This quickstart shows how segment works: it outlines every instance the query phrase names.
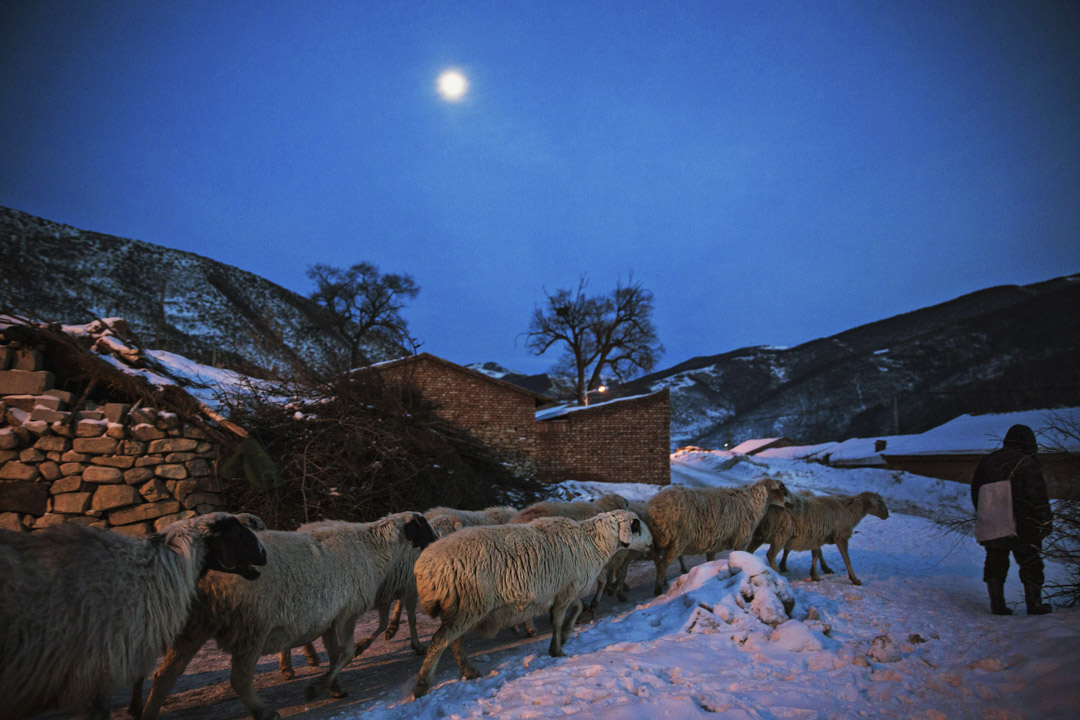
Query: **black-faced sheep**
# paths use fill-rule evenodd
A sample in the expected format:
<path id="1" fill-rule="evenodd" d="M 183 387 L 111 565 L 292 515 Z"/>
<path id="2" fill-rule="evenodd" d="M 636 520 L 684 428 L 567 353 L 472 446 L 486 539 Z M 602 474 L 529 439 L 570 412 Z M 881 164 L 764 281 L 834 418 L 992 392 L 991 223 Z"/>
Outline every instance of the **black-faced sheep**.
<path id="1" fill-rule="evenodd" d="M 713 560 L 717 552 L 724 550 L 745 550 L 751 542 L 755 529 L 764 516 L 769 505 L 790 505 L 790 494 L 783 482 L 770 478 L 765 478 L 743 488 L 711 488 L 699 489 L 680 486 L 670 486 L 660 491 L 649 500 L 646 506 L 654 542 L 654 560 L 656 567 L 654 594 L 661 594 L 666 586 L 666 571 L 671 562 L 680 555 L 705 553 L 708 560 Z"/>
<path id="2" fill-rule="evenodd" d="M 198 600 L 185 630 L 166 654 L 143 713 L 143 720 L 154 720 L 175 681 L 202 645 L 212 637 L 220 649 L 231 655 L 231 685 L 256 720 L 267 720 L 279 716 L 255 694 L 251 679 L 259 656 L 302 645 L 321 635 L 330 658 L 329 670 L 305 689 L 309 700 L 328 688 L 334 697 L 345 696 L 338 682 L 338 673 L 353 656 L 352 636 L 358 617 L 372 606 L 385 576 L 410 546 L 423 547 L 435 538 L 425 518 L 417 513 L 398 513 L 370 523 L 324 522 L 303 532 L 266 531 L 258 533 L 269 558 L 267 569 L 258 581 L 244 585 L 224 576 L 207 576 L 198 584 Z"/>
<path id="3" fill-rule="evenodd" d="M 412 694 L 417 698 L 430 690 L 438 660 L 449 645 L 465 678 L 479 677 L 479 671 L 469 663 L 461 638 L 467 630 L 491 636 L 500 629 L 549 610 L 553 631 L 549 652 L 553 656 L 563 656 L 562 645 L 582 608 L 580 597 L 619 548 L 648 549 L 651 540 L 648 529 L 632 512 L 618 509 L 580 521 L 559 517 L 541 518 L 527 524 L 465 528 L 436 542 L 422 552 L 415 567 L 421 609 L 442 622 L 431 641 Z"/>
<path id="4" fill-rule="evenodd" d="M 77 707 L 87 718 L 108 718 L 108 699 L 117 686 L 136 683 L 152 670 L 159 653 L 180 634 L 196 597 L 196 583 L 207 570 L 216 570 L 245 584 L 260 576 L 255 566 L 265 565 L 268 556 L 256 536 L 231 513 L 212 513 L 177 522 L 146 538 L 134 538 L 71 523 L 31 534 L 0 531 L 0 669 L 0 696 L 6 718 L 17 720 L 54 707 Z"/>

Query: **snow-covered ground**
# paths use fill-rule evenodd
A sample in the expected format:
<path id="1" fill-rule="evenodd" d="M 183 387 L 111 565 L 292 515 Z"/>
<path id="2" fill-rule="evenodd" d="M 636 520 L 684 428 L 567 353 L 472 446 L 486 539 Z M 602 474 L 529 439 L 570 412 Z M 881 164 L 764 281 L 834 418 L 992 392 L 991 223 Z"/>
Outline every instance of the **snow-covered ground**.
<path id="1" fill-rule="evenodd" d="M 868 515 L 852 540 L 852 562 L 863 586 L 851 585 L 835 547 L 824 554 L 836 572 L 819 583 L 808 581 L 809 553 L 793 554 L 787 574 L 774 574 L 763 562 L 764 547 L 755 556 L 740 552 L 694 567 L 662 596 L 580 628 L 568 639 L 565 658 L 549 658 L 543 641 L 496 660 L 473 658 L 486 676 L 472 681 L 459 680 L 450 652 L 442 658 L 433 692 L 415 701 L 404 700 L 416 678 L 403 678 L 394 698 L 375 703 L 361 717 L 393 720 L 400 718 L 694 718 L 720 712 L 731 718 L 1080 718 L 1080 609 L 1057 608 L 1050 616 L 1026 617 L 1014 567 L 1006 591 L 1018 614 L 1011 617 L 990 616 L 981 573 L 983 552 L 973 539 L 944 533 L 931 518 L 957 516 L 969 511 L 965 485 L 875 469 L 841 470 L 794 460 L 739 458 L 720 452 L 682 452 L 672 457 L 673 482 L 691 485 L 741 485 L 768 473 L 797 490 L 852 493 L 870 489 L 880 493 L 894 511 L 886 521 Z M 655 489 L 644 486 L 592 486 L 572 482 L 563 490 L 590 495 L 614 489 L 643 500 Z M 1050 564 L 1047 574 L 1061 579 L 1064 569 Z"/>

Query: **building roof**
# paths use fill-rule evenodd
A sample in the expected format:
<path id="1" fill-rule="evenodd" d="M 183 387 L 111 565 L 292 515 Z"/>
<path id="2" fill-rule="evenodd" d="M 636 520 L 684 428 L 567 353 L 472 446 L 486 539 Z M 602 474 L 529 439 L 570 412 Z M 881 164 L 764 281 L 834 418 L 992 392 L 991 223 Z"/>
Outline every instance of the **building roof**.
<path id="1" fill-rule="evenodd" d="M 747 455 L 751 455 L 772 447 L 782 443 L 786 444 L 795 445 L 789 439 L 782 437 L 752 439 L 743 442 L 731 449 L 731 452 Z"/>
<path id="2" fill-rule="evenodd" d="M 537 411 L 536 416 L 537 421 L 544 421 L 562 418 L 573 413 L 604 410 L 624 402 L 640 400 L 669 392 L 667 388 L 651 393 L 617 398 L 607 401 L 584 406 L 573 404 L 564 404 L 555 406 Z"/>
<path id="3" fill-rule="evenodd" d="M 365 368 L 360 368 L 361 371 L 371 369 L 380 370 L 403 366 L 427 360 L 472 377 L 477 378 L 534 399 L 539 404 L 546 404 L 554 402 L 551 398 L 520 386 L 444 359 L 426 352 L 415 354 L 371 365 Z"/>

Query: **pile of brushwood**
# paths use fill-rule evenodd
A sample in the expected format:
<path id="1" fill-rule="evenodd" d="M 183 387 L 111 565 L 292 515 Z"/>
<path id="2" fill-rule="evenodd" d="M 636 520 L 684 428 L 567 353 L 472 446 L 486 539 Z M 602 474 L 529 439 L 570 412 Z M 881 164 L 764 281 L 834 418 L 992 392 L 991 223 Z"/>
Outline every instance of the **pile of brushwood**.
<path id="1" fill-rule="evenodd" d="M 435 407 L 410 388 L 383 383 L 376 373 L 342 374 L 329 381 L 287 387 L 262 384 L 228 401 L 229 419 L 247 430 L 250 436 L 222 466 L 230 510 L 254 512 L 274 529 L 292 529 L 306 522 L 329 519 L 365 522 L 398 511 L 422 511 L 438 505 L 469 509 L 506 504 L 522 507 L 540 498 L 544 487 L 534 480 L 515 476 L 499 457 L 465 431 L 436 416 Z"/>

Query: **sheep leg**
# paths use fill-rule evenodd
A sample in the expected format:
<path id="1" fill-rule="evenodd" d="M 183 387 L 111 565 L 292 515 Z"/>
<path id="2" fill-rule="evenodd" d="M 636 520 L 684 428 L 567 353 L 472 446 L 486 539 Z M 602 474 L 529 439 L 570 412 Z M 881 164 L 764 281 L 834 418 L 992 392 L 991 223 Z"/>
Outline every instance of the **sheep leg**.
<path id="1" fill-rule="evenodd" d="M 401 615 L 404 605 L 402 599 L 398 598 L 395 603 L 391 618 L 386 630 L 385 637 L 388 640 L 392 639 L 398 631 L 400 626 Z"/>
<path id="2" fill-rule="evenodd" d="M 779 571 L 786 572 L 788 568 L 787 567 L 787 561 L 790 551 L 788 548 L 784 548 L 783 554 L 779 564 Z"/>
<path id="3" fill-rule="evenodd" d="M 674 559 L 678 557 L 684 573 L 686 572 L 682 557 L 678 553 L 677 548 L 671 547 L 664 550 L 658 551 L 654 558 L 654 562 L 656 570 L 656 577 L 654 585 L 654 595 L 658 595 L 662 594 L 666 586 L 666 575 L 667 569 Z"/>
<path id="4" fill-rule="evenodd" d="M 585 609 L 585 614 L 591 617 L 595 617 L 595 613 L 598 606 L 599 599 L 604 592 L 609 587 L 609 582 L 605 572 L 602 572 L 597 579 L 597 585 L 596 592 L 589 604 Z"/>
<path id="5" fill-rule="evenodd" d="M 679 554 L 678 559 L 681 571 L 684 575 L 688 572 L 688 568 L 685 561 L 683 556 Z M 670 561 L 667 563 L 670 564 Z"/>
<path id="6" fill-rule="evenodd" d="M 156 673 L 151 690 L 142 711 L 142 720 L 157 720 L 162 705 L 172 687 L 195 655 L 211 635 L 206 632 L 182 633 L 167 651 L 160 667 Z"/>
<path id="7" fill-rule="evenodd" d="M 856 576 L 852 567 L 848 551 L 848 543 L 847 539 L 841 539 L 836 544 L 845 563 L 848 572 L 849 578 L 854 585 L 861 585 L 862 583 Z"/>
<path id="8" fill-rule="evenodd" d="M 292 667 L 291 658 L 291 649 L 280 651 L 279 658 L 279 670 L 281 675 L 284 680 L 288 681 L 295 678 L 295 673 Z"/>
<path id="9" fill-rule="evenodd" d="M 462 632 L 450 629 L 445 621 L 434 634 L 430 642 L 423 662 L 413 689 L 412 696 L 417 698 L 429 693 L 437 665 L 442 654 L 450 643 L 460 637 Z"/>
<path id="10" fill-rule="evenodd" d="M 253 677 L 259 658 L 258 649 L 247 649 L 234 653 L 231 660 L 230 685 L 252 715 L 255 720 L 278 720 L 279 714 L 266 705 L 253 689 Z"/>
<path id="11" fill-rule="evenodd" d="M 140 678 L 133 683 L 131 699 L 128 708 L 129 715 L 135 720 L 140 720 L 143 708 L 143 689 L 145 678 Z"/>
<path id="12" fill-rule="evenodd" d="M 769 566 L 775 571 L 779 571 L 776 562 L 776 556 L 780 549 L 778 545 L 772 544 L 767 551 L 766 556 Z"/>
<path id="13" fill-rule="evenodd" d="M 550 620 L 552 628 L 552 637 L 549 646 L 549 654 L 553 657 L 561 657 L 566 655 L 562 650 L 563 622 L 566 616 L 567 604 L 557 602 L 550 608 Z"/>
<path id="14" fill-rule="evenodd" d="M 353 658 L 352 634 L 358 618 L 354 616 L 342 622 L 336 622 L 323 634 L 323 641 L 329 656 L 328 671 L 305 688 L 305 698 L 310 701 L 315 699 L 325 690 L 329 688 L 331 696 L 337 698 L 346 697 L 347 693 L 341 688 L 338 682 L 338 676 L 340 672 Z"/>
<path id="15" fill-rule="evenodd" d="M 405 607 L 410 634 L 410 645 L 417 655 L 423 655 L 426 650 L 425 646 L 420 642 L 418 635 L 416 615 L 416 608 L 418 600 L 417 595 L 413 594 L 403 602 Z M 402 604 L 401 600 L 398 605 Z"/>
<path id="16" fill-rule="evenodd" d="M 463 636 L 459 636 L 454 641 L 450 643 L 450 648 L 455 658 L 462 676 L 465 679 L 474 679 L 478 678 L 482 675 L 479 670 L 469 662 L 468 655 L 464 648 L 463 641 Z"/>
<path id="17" fill-rule="evenodd" d="M 372 634 L 355 645 L 353 654 L 353 658 L 359 657 L 377 638 L 387 628 L 389 621 L 389 607 L 386 603 L 377 607 L 379 620 L 377 628 L 372 633 Z"/>
<path id="18" fill-rule="evenodd" d="M 279 657 L 279 670 L 284 680 L 292 680 L 296 677 L 292 666 L 291 649 L 287 649 L 280 652 Z M 312 643 L 306 643 L 302 647 L 308 665 L 316 668 L 319 664 L 318 655 Z"/>
<path id="19" fill-rule="evenodd" d="M 109 695 L 99 691 L 92 698 L 85 715 L 86 720 L 109 720 L 110 714 L 109 699 Z"/>
<path id="20" fill-rule="evenodd" d="M 716 558 L 716 553 L 709 552 L 711 553 L 706 553 L 706 560 L 707 562 L 711 562 L 715 560 Z"/>
<path id="21" fill-rule="evenodd" d="M 819 560 L 821 567 L 822 571 L 827 574 L 833 574 L 833 570 L 826 564 L 822 551 L 819 547 Z"/>
<path id="22" fill-rule="evenodd" d="M 313 644 L 309 642 L 303 646 L 303 651 L 306 658 L 307 666 L 316 667 L 320 664 L 317 652 Z"/>
<path id="23" fill-rule="evenodd" d="M 626 562 L 621 565 L 618 571 L 616 581 L 616 596 L 620 602 L 624 602 L 628 599 L 626 594 L 629 589 L 626 579 L 631 561 L 628 557 Z"/>
<path id="24" fill-rule="evenodd" d="M 821 581 L 817 570 L 818 561 L 820 556 L 820 550 L 815 548 L 812 552 L 812 560 L 810 576 L 813 581 Z"/>

